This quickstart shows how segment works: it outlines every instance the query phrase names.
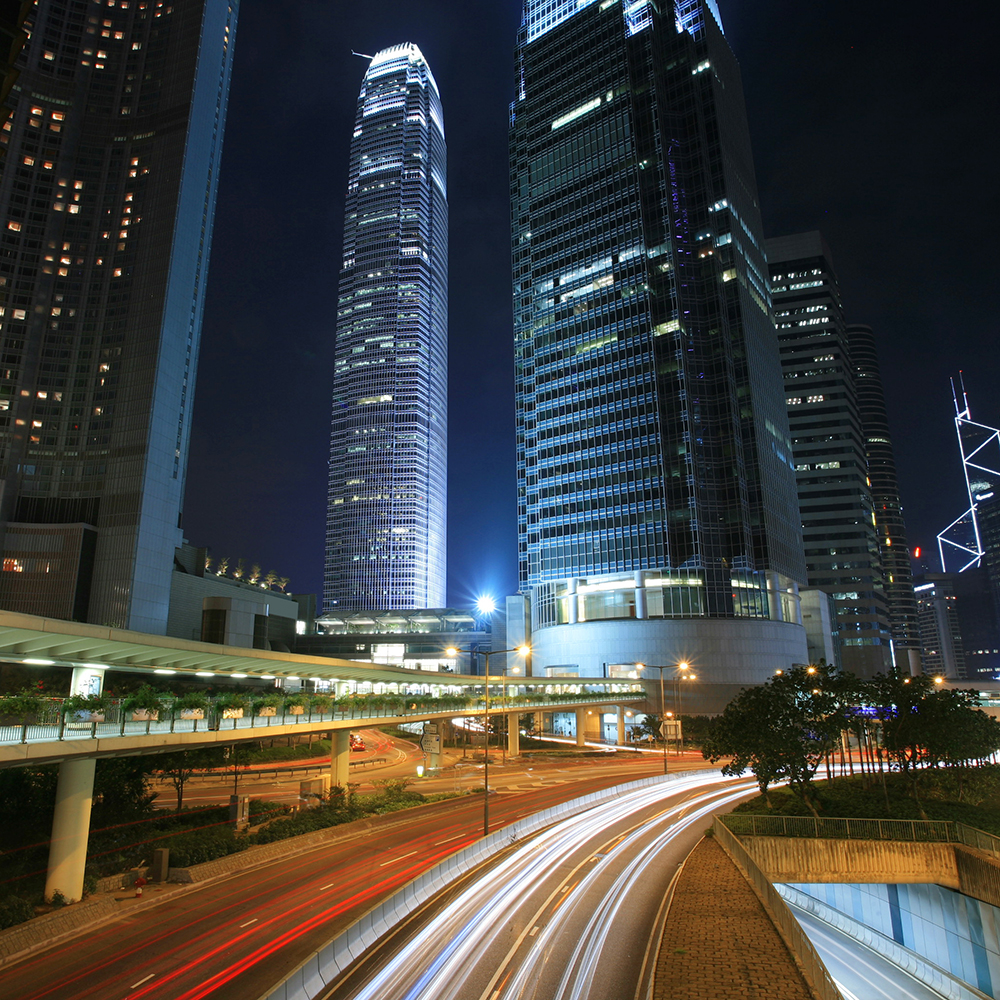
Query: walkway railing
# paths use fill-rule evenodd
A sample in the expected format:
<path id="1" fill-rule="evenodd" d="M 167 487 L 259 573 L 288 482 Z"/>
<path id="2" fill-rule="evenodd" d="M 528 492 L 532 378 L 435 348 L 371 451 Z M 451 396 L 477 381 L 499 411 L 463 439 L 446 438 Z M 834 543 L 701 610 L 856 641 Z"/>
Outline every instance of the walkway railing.
<path id="1" fill-rule="evenodd" d="M 957 843 L 1000 856 L 1000 837 L 954 821 L 852 818 L 829 818 L 774 816 L 733 813 L 719 818 L 720 822 L 736 836 L 773 836 L 813 838 Z"/>
<path id="2" fill-rule="evenodd" d="M 47 699 L 28 720 L 4 719 L 0 705 L 0 745 L 48 742 L 84 739 L 105 739 L 128 736 L 256 729 L 265 729 L 275 726 L 336 724 L 348 721 L 377 721 L 381 719 L 416 718 L 444 715 L 481 715 L 484 710 L 482 699 L 449 697 L 438 699 L 421 696 L 392 698 L 362 695 L 336 701 L 327 708 L 284 706 L 259 713 L 250 709 L 211 706 L 204 710 L 183 709 L 171 704 L 158 713 L 144 715 L 125 709 L 121 699 L 98 711 L 63 711 L 63 699 Z M 568 695 L 519 696 L 518 705 L 507 705 L 507 711 L 557 711 L 581 704 L 643 699 L 643 692 L 590 692 Z M 494 715 L 500 711 L 500 706 L 493 706 Z"/>
<path id="3" fill-rule="evenodd" d="M 725 822 L 733 818 L 731 814 L 724 817 L 715 817 L 714 830 L 716 839 L 737 866 L 752 884 L 787 946 L 796 959 L 815 996 L 824 1000 L 842 1000 L 841 994 L 821 959 L 796 918 L 780 895 Z"/>

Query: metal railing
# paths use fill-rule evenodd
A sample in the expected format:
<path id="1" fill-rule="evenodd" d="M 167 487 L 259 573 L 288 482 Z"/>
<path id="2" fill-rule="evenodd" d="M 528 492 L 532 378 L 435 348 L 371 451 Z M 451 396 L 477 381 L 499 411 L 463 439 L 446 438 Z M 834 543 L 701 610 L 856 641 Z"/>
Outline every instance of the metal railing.
<path id="1" fill-rule="evenodd" d="M 1000 837 L 955 821 L 857 818 L 829 818 L 774 816 L 732 813 L 718 819 L 735 836 L 777 836 L 793 838 L 818 838 L 878 841 L 940 842 L 962 844 L 1000 857 Z"/>
<path id="2" fill-rule="evenodd" d="M 399 697 L 360 696 L 355 699 L 334 703 L 324 710 L 310 706 L 277 708 L 272 714 L 212 706 L 202 711 L 179 708 L 171 703 L 154 716 L 133 719 L 133 712 L 125 709 L 120 699 L 95 712 L 63 712 L 63 699 L 46 699 L 30 719 L 20 720 L 4 717 L 0 706 L 0 745 L 53 742 L 80 739 L 96 739 L 153 734 L 203 732 L 207 730 L 241 730 L 305 724 L 315 726 L 329 723 L 449 715 L 482 715 L 483 700 L 474 696 L 468 699 L 442 698 L 438 705 L 424 697 Z M 550 711 L 590 702 L 604 703 L 645 698 L 642 692 L 601 693 L 585 692 L 563 696 L 548 694 L 519 696 L 519 704 L 507 709 L 515 711 Z"/>
<path id="3" fill-rule="evenodd" d="M 818 1000 L 844 1000 L 824 964 L 796 918 L 774 887 L 734 834 L 721 820 L 732 817 L 717 817 L 714 826 L 715 837 L 724 850 L 752 884 L 782 937 L 798 963 L 799 967 Z"/>

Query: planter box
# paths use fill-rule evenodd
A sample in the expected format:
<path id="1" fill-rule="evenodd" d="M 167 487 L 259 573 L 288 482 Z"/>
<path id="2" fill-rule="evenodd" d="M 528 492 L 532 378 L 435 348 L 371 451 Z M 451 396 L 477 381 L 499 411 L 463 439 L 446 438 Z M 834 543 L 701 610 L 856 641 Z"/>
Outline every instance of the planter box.
<path id="1" fill-rule="evenodd" d="M 222 712 L 222 719 L 241 719 L 244 715 L 244 708 L 225 708 Z"/>
<path id="2" fill-rule="evenodd" d="M 87 710 L 78 710 L 69 713 L 68 718 L 75 723 L 103 723 L 105 720 L 105 715 L 103 711 L 94 712 Z"/>
<path id="3" fill-rule="evenodd" d="M 298 705 L 289 706 L 287 710 L 288 714 L 295 715 L 303 715 L 305 711 L 304 706 Z"/>
<path id="4" fill-rule="evenodd" d="M 135 722 L 158 721 L 159 717 L 159 710 L 136 709 L 131 711 L 131 721 Z"/>
<path id="5" fill-rule="evenodd" d="M 277 709 L 273 706 L 266 706 L 260 708 L 258 711 L 258 717 L 275 717 L 277 713 Z"/>
<path id="6" fill-rule="evenodd" d="M 204 709 L 198 708 L 184 708 L 180 710 L 180 718 L 186 720 L 203 720 L 205 717 L 205 713 Z"/>

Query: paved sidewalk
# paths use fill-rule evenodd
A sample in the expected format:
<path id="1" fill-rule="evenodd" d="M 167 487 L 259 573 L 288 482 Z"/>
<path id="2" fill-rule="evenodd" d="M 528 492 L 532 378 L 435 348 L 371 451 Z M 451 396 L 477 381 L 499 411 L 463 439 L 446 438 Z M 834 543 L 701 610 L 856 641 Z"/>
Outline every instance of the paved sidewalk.
<path id="1" fill-rule="evenodd" d="M 736 997 L 757 1000 L 813 1000 L 813 996 L 795 962 L 749 882 L 713 838 L 703 839 L 689 856 L 676 883 L 657 960 L 652 1000 L 729 1000 Z"/>

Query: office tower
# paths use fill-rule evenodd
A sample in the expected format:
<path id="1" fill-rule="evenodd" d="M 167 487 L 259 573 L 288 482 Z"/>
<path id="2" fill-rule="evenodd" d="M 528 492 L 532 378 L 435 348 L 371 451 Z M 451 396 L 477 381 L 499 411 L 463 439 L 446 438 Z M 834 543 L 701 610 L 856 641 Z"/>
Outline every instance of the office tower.
<path id="1" fill-rule="evenodd" d="M 12 610 L 162 633 L 165 628 L 174 552 L 182 540 L 180 523 L 198 347 L 237 11 L 237 2 L 123 0 L 107 5 L 81 0 L 40 0 L 28 18 L 30 37 L 19 58 L 20 75 L 10 94 L 14 112 L 0 134 L 8 150 L 0 191 L 2 209 L 0 403 L 2 463 L 0 607 Z"/>
<path id="2" fill-rule="evenodd" d="M 798 488 L 808 583 L 834 596 L 843 668 L 862 676 L 871 676 L 892 667 L 890 636 L 866 456 L 866 440 L 859 409 L 854 364 L 851 357 L 839 289 L 829 250 L 818 231 L 770 239 L 766 242 Z"/>
<path id="3" fill-rule="evenodd" d="M 521 590 L 530 594 L 534 670 L 589 675 L 645 664 L 697 663 L 715 683 L 751 683 L 807 655 L 799 616 L 797 584 L 804 576 L 793 470 L 739 70 L 713 4 L 526 0 L 516 53 L 516 92 L 510 130 Z"/>
<path id="4" fill-rule="evenodd" d="M 351 148 L 338 305 L 329 479 L 324 606 L 328 611 L 433 608 L 446 604 L 447 400 L 447 235 L 446 150 L 441 102 L 434 78 L 418 47 L 405 43 L 380 51 L 371 61 L 361 87 Z"/>
<path id="5" fill-rule="evenodd" d="M 858 408 L 864 437 L 868 471 L 882 571 L 883 587 L 892 639 L 894 662 L 899 671 L 915 675 L 921 672 L 921 636 L 904 521 L 885 401 L 874 334 L 870 326 L 850 324 L 845 328 L 854 371 Z"/>
<path id="6" fill-rule="evenodd" d="M 925 574 L 915 588 L 923 670 L 929 675 L 946 677 L 950 679 L 967 679 L 967 673 L 958 602 L 954 586 L 956 575 L 947 573 Z"/>

